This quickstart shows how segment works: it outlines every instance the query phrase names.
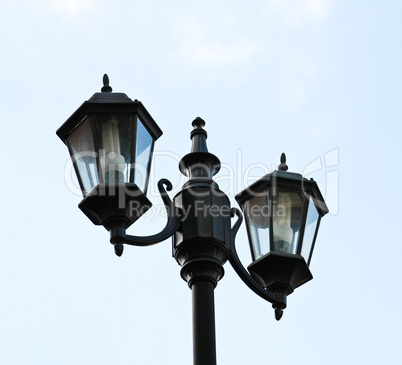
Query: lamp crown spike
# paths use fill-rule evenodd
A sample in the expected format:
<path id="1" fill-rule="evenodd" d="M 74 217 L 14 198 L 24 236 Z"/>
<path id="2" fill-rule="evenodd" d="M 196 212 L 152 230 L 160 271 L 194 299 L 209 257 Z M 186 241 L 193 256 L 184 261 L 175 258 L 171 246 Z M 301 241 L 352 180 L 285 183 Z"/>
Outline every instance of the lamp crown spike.
<path id="1" fill-rule="evenodd" d="M 107 74 L 104 74 L 103 79 L 103 85 L 104 85 L 101 90 L 101 92 L 110 93 L 112 92 L 112 89 L 109 84 L 109 78 Z"/>
<path id="2" fill-rule="evenodd" d="M 202 128 L 204 127 L 206 123 L 205 122 L 202 118 L 199 117 L 195 118 L 191 125 L 195 128 Z"/>
<path id="3" fill-rule="evenodd" d="M 288 169 L 288 167 L 286 163 L 286 157 L 285 153 L 282 153 L 280 159 L 281 164 L 280 164 L 278 168 L 280 172 L 281 171 L 287 171 Z"/>
<path id="4" fill-rule="evenodd" d="M 207 131 L 203 128 L 206 123 L 202 118 L 198 117 L 193 120 L 192 125 L 194 128 L 190 133 L 190 137 L 192 141 L 191 151 L 181 159 L 179 166 L 182 173 L 185 175 L 190 177 L 188 183 L 195 181 L 195 183 L 201 179 L 205 179 L 212 182 L 212 176 L 216 174 L 219 170 L 221 165 L 219 159 L 214 155 L 208 152 L 207 143 Z"/>
<path id="5" fill-rule="evenodd" d="M 205 129 L 202 128 L 206 125 L 205 121 L 201 118 L 197 117 L 193 120 L 192 125 L 194 128 L 190 134 L 192 141 L 192 147 L 191 152 L 208 152 L 206 141 L 207 137 L 207 133 Z"/>

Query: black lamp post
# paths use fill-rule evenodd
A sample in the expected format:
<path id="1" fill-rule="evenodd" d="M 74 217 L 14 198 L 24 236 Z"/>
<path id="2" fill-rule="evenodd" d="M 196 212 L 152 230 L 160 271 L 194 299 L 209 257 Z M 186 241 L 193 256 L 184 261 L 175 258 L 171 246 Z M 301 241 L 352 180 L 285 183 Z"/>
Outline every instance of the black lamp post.
<path id="1" fill-rule="evenodd" d="M 228 259 L 240 277 L 254 292 L 274 305 L 276 320 L 280 319 L 286 304 L 286 297 L 296 288 L 312 278 L 309 267 L 321 217 L 329 212 L 316 183 L 298 174 L 287 172 L 286 159 L 283 153 L 279 170 L 265 176 L 240 193 L 236 197 L 245 215 L 253 262 L 246 269 L 239 260 L 235 245 L 235 237 L 242 221 L 242 215 L 238 209 L 231 207 L 228 198 L 211 178 L 220 170 L 220 160 L 208 151 L 206 142 L 207 133 L 203 128 L 206 124 L 200 117 L 193 120 L 192 143 L 191 152 L 182 158 L 179 167 L 181 172 L 189 178 L 172 202 L 164 189 L 171 190 L 171 183 L 165 179 L 159 180 L 158 187 L 168 213 L 167 225 L 160 233 L 146 237 L 126 235 L 126 229 L 150 208 L 151 203 L 146 197 L 154 141 L 161 136 L 162 132 L 140 101 L 133 101 L 124 94 L 112 92 L 107 75 L 101 93 L 95 94 L 78 109 L 56 132 L 68 147 L 71 155 L 84 198 L 79 206 L 95 225 L 103 225 L 110 233 L 110 240 L 119 256 L 123 253 L 123 244 L 142 246 L 152 245 L 173 236 L 173 255 L 181 267 L 181 275 L 192 290 L 193 300 L 194 365 L 216 364 L 214 305 L 214 289 L 224 274 L 223 266 Z M 231 227 L 231 218 L 237 215 L 237 221 Z"/>

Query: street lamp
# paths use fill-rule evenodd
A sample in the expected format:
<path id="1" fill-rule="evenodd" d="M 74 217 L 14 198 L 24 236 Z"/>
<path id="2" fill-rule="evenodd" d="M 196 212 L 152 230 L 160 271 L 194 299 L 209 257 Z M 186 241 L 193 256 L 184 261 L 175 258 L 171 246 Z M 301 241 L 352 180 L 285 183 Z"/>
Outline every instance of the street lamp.
<path id="1" fill-rule="evenodd" d="M 310 263 L 321 217 L 325 215 L 328 211 L 327 207 L 316 183 L 313 179 L 307 180 L 300 174 L 287 172 L 286 157 L 283 153 L 278 170 L 266 175 L 237 195 L 236 200 L 241 206 L 246 218 L 247 229 L 253 261 L 248 267 L 250 274 L 261 286 L 275 294 L 277 298 L 275 309 L 276 319 L 280 319 L 286 304 L 286 297 L 293 292 L 295 288 L 312 279 L 312 275 L 308 267 Z"/>
<path id="2" fill-rule="evenodd" d="M 127 228 L 151 207 L 151 203 L 146 197 L 154 143 L 163 133 L 139 100 L 132 101 L 125 93 L 112 93 L 107 74 L 104 75 L 102 93 L 95 93 L 89 100 L 84 102 L 57 131 L 58 135 L 68 147 L 84 199 L 78 207 L 97 225 L 103 225 L 109 230 L 117 225 L 122 227 Z M 137 203 L 142 209 L 132 209 L 123 200 L 128 193 L 132 203 Z M 114 246 L 118 255 L 122 254 L 123 245 Z"/>
<path id="3" fill-rule="evenodd" d="M 87 101 L 58 129 L 57 134 L 68 147 L 84 198 L 78 206 L 94 224 L 104 226 L 110 233 L 110 241 L 119 257 L 123 252 L 123 245 L 149 246 L 173 236 L 173 255 L 181 267 L 181 275 L 192 290 L 193 302 L 193 329 L 194 365 L 216 364 L 214 304 L 214 289 L 224 274 L 223 266 L 228 259 L 241 278 L 253 291 L 273 305 L 276 319 L 280 319 L 286 306 L 286 298 L 296 288 L 312 278 L 309 267 L 321 217 L 329 212 L 316 183 L 295 173 L 287 172 L 286 157 L 282 154 L 279 170 L 265 176 L 237 195 L 236 199 L 244 212 L 253 262 L 246 269 L 239 259 L 235 245 L 235 236 L 242 222 L 242 213 L 231 206 L 228 198 L 211 178 L 220 170 L 220 160 L 207 150 L 205 123 L 200 117 L 194 120 L 191 135 L 192 144 L 191 151 L 181 159 L 178 169 L 189 178 L 178 194 L 171 200 L 166 191 L 172 189 L 171 183 L 165 179 L 158 181 L 158 187 L 168 214 L 168 220 L 164 229 L 155 235 L 144 237 L 128 235 L 125 230 L 152 206 L 146 196 L 154 142 L 161 136 L 162 132 L 140 101 L 133 101 L 124 94 L 112 92 L 107 75 L 104 75 L 102 93 L 96 93 Z M 231 220 L 235 215 L 237 219 L 232 227 Z"/>

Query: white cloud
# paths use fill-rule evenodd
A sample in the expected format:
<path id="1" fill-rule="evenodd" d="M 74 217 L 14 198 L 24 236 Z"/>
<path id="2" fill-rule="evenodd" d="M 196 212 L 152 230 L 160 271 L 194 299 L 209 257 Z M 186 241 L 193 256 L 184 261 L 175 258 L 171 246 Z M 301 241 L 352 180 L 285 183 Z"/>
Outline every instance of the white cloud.
<path id="1" fill-rule="evenodd" d="M 211 3 L 207 1 L 207 5 L 197 5 L 192 8 L 173 11 L 166 18 L 173 33 L 173 38 L 177 46 L 171 51 L 172 59 L 188 69 L 236 67 L 245 65 L 260 55 L 265 54 L 272 45 L 272 41 L 275 37 L 275 28 L 271 29 L 273 22 L 267 20 L 263 13 L 270 18 L 284 22 L 288 28 L 293 29 L 306 24 L 317 28 L 330 17 L 334 0 L 268 0 L 265 4 L 260 3 L 252 11 L 254 22 L 249 18 L 250 14 L 242 16 L 238 9 L 225 3 Z M 255 25 L 259 23 L 259 29 Z M 260 19 L 259 14 L 263 15 Z M 300 96 L 299 100 L 304 98 Z"/>
<path id="2" fill-rule="evenodd" d="M 258 54 L 263 52 L 265 47 L 261 42 L 244 34 L 239 34 L 239 27 L 237 21 L 229 14 L 221 12 L 215 13 L 215 17 L 204 17 L 200 15 L 181 16 L 179 19 L 175 18 L 172 22 L 173 30 L 173 37 L 178 40 L 178 48 L 172 52 L 173 60 L 178 61 L 188 69 L 232 67 L 246 63 Z"/>
<path id="3" fill-rule="evenodd" d="M 66 13 L 67 13 L 71 16 L 76 16 L 94 7 L 94 0 L 51 0 L 51 4 L 54 9 L 61 12 Z"/>
<path id="4" fill-rule="evenodd" d="M 196 42 L 191 41 L 182 43 L 177 54 L 186 65 L 192 65 L 191 68 L 213 67 L 218 68 L 228 66 L 232 67 L 237 65 L 246 63 L 261 51 L 261 47 L 257 43 L 252 43 L 246 39 L 242 38 L 226 43 L 221 40 L 216 40 L 207 37 Z"/>
<path id="5" fill-rule="evenodd" d="M 266 11 L 273 16 L 282 18 L 289 27 L 294 27 L 306 22 L 313 26 L 317 26 L 328 18 L 331 12 L 333 5 L 333 0 L 268 0 L 269 6 Z"/>

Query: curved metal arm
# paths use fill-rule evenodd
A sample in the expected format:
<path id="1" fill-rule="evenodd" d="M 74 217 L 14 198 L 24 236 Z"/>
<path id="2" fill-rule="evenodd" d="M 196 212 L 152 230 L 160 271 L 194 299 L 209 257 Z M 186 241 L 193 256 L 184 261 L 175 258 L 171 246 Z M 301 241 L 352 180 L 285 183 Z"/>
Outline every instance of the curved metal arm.
<path id="1" fill-rule="evenodd" d="M 158 189 L 168 214 L 168 221 L 164 229 L 160 233 L 149 236 L 136 236 L 126 235 L 125 230 L 118 227 L 114 230 L 110 230 L 111 237 L 110 242 L 116 245 L 115 246 L 116 254 L 120 256 L 123 250 L 122 243 L 138 246 L 149 246 L 160 242 L 172 236 L 178 228 L 180 224 L 180 217 L 166 191 L 172 190 L 172 185 L 170 181 L 166 179 L 161 179 L 158 183 Z M 167 186 L 165 191 L 165 189 L 163 185 Z"/>
<path id="2" fill-rule="evenodd" d="M 246 285 L 258 295 L 264 299 L 272 303 L 277 303 L 277 298 L 274 293 L 262 288 L 251 276 L 245 268 L 241 262 L 238 256 L 235 245 L 235 237 L 243 219 L 242 214 L 237 208 L 231 208 L 231 215 L 233 218 L 236 214 L 238 218 L 232 229 L 231 234 L 230 252 L 230 256 L 229 261 L 232 266 L 236 272 Z"/>

